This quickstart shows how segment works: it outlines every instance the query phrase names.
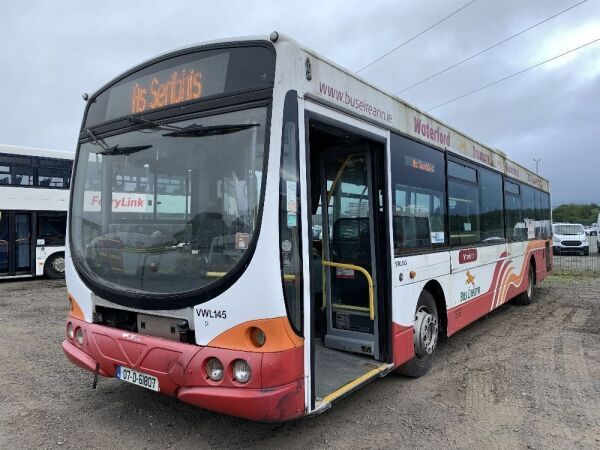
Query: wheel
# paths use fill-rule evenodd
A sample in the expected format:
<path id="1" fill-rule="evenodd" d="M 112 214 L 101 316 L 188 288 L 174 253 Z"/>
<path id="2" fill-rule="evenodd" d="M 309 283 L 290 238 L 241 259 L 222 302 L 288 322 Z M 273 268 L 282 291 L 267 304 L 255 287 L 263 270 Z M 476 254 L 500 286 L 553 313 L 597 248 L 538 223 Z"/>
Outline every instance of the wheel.
<path id="1" fill-rule="evenodd" d="M 518 302 L 523 305 L 528 305 L 532 303 L 534 298 L 535 276 L 534 269 L 532 264 L 530 264 L 528 274 L 528 283 L 526 291 L 521 294 L 518 299 Z"/>
<path id="2" fill-rule="evenodd" d="M 600 242 L 597 242 L 597 251 L 600 255 Z"/>
<path id="3" fill-rule="evenodd" d="M 430 292 L 423 290 L 418 301 L 416 309 L 414 325 L 414 341 L 415 357 L 397 369 L 399 374 L 415 378 L 422 376 L 430 369 L 438 341 L 439 325 L 438 314 L 434 298 Z"/>
<path id="4" fill-rule="evenodd" d="M 53 279 L 57 279 L 64 278 L 65 274 L 65 257 L 63 253 L 57 253 L 50 256 L 47 260 L 44 267 L 44 274 L 49 278 Z"/>
<path id="5" fill-rule="evenodd" d="M 583 253 L 583 256 L 589 256 L 589 250 L 585 250 Z"/>

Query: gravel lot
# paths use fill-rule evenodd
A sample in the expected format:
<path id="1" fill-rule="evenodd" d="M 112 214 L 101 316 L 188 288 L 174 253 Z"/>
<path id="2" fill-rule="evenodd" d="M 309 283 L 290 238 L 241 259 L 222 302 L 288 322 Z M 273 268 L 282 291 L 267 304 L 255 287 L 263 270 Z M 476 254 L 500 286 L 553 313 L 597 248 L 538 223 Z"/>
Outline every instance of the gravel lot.
<path id="1" fill-rule="evenodd" d="M 460 332 L 442 345 L 432 371 L 422 379 L 412 380 L 393 375 L 377 381 L 335 404 L 332 409 L 320 416 L 284 424 L 259 424 L 200 410 L 164 396 L 112 379 L 100 379 L 98 390 L 92 391 L 92 375 L 68 363 L 61 351 L 67 307 L 65 285 L 61 281 L 37 280 L 0 283 L 0 448 L 101 448 L 277 447 L 282 448 L 331 447 L 390 447 L 547 448 L 600 448 L 600 277 L 554 275 L 538 289 L 536 303 L 528 307 L 509 304 Z"/>

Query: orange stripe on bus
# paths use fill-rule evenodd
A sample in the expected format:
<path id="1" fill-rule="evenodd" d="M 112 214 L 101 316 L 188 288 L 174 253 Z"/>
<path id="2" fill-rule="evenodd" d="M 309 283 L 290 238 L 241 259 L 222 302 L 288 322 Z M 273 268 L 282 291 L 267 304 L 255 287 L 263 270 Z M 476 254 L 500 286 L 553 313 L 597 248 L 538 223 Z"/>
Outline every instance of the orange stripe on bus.
<path id="1" fill-rule="evenodd" d="M 304 344 L 304 339 L 296 335 L 289 323 L 287 317 L 280 317 L 276 318 L 249 321 L 236 326 L 222 333 L 208 343 L 208 346 L 227 349 L 258 352 L 278 352 L 299 347 Z M 253 327 L 257 327 L 263 331 L 266 337 L 265 343 L 262 347 L 258 347 L 252 342 L 250 334 Z"/>
<path id="2" fill-rule="evenodd" d="M 82 310 L 72 295 L 69 292 L 68 297 L 68 298 L 70 305 L 70 309 L 68 315 L 71 317 L 82 320 L 85 320 L 85 318 Z"/>

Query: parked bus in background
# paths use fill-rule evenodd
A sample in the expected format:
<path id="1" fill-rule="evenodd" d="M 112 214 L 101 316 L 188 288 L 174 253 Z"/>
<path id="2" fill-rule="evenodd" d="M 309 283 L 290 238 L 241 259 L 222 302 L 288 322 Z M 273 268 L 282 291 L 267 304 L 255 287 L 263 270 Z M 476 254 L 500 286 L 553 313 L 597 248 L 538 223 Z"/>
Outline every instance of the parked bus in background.
<path id="1" fill-rule="evenodd" d="M 200 407 L 255 420 L 278 421 L 321 412 L 361 385 L 393 371 L 416 378 L 429 370 L 438 342 L 515 297 L 528 304 L 552 265 L 549 182 L 510 160 L 502 152 L 486 147 L 276 32 L 267 37 L 218 41 L 162 55 L 129 70 L 88 98 L 79 140 L 74 172 L 67 251 L 67 283 L 70 306 L 63 349 L 69 361 L 99 376 L 112 377 L 172 396 Z"/>
<path id="2" fill-rule="evenodd" d="M 65 236 L 73 153 L 7 145 L 0 145 L 0 279 L 37 276 L 45 275 L 51 278 L 63 278 L 65 269 Z"/>

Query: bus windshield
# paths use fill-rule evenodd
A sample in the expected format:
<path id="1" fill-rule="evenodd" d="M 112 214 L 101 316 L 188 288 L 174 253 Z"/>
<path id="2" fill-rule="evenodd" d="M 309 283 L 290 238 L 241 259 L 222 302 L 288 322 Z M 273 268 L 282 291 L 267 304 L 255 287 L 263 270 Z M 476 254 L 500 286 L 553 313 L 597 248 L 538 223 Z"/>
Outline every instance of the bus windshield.
<path id="1" fill-rule="evenodd" d="M 188 292 L 203 288 L 229 273 L 240 261 L 248 249 L 257 228 L 259 201 L 263 176 L 266 116 L 265 107 L 175 122 L 159 126 L 153 123 L 141 129 L 102 139 L 91 134 L 92 140 L 81 145 L 76 163 L 70 233 L 73 256 L 81 273 L 110 288 L 131 290 L 149 294 L 168 294 Z M 212 130 L 216 132 L 172 132 L 186 127 L 190 130 Z"/>

